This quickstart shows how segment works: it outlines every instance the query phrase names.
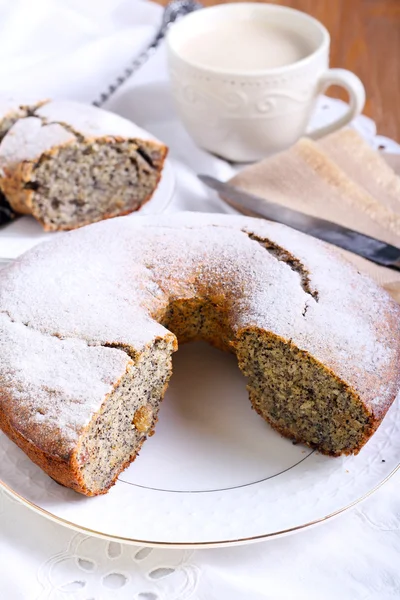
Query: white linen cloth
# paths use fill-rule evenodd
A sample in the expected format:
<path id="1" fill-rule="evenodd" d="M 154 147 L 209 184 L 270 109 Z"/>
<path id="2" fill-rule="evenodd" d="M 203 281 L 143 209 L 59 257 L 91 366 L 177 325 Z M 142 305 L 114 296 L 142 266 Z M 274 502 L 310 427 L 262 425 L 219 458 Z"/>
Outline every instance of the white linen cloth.
<path id="1" fill-rule="evenodd" d="M 137 548 L 108 542 L 77 533 L 34 513 L 0 491 L 0 598 L 6 600 L 188 600 L 338 600 L 393 600 L 400 597 L 400 473 L 362 504 L 326 524 L 288 537 L 242 547 L 191 551 Z M 0 85 L 2 90 L 44 97 L 68 98 L 90 102 L 99 95 L 152 36 L 161 16 L 159 6 L 138 0 L 13 0 L 0 0 Z M 225 211 L 222 203 L 206 191 L 196 178 L 198 172 L 213 174 L 222 179 L 229 178 L 234 171 L 232 166 L 198 149 L 190 139 L 176 118 L 169 93 L 163 49 L 119 91 L 107 106 L 148 129 L 170 146 L 170 156 L 177 179 L 177 189 L 169 210 Z M 394 142 L 375 136 L 374 123 L 362 116 L 354 124 L 375 146 L 382 145 L 394 152 L 400 149 Z M 343 108 L 341 103 L 322 98 L 316 120 L 320 122 Z M 0 258 L 5 243 L 0 231 Z"/>

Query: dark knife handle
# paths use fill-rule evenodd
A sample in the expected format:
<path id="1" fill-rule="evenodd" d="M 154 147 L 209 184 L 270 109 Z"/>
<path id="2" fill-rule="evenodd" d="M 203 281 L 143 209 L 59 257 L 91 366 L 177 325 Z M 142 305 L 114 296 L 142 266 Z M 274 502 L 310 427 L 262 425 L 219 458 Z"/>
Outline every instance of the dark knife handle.
<path id="1" fill-rule="evenodd" d="M 6 199 L 4 195 L 0 192 L 0 226 L 6 225 L 15 219 L 18 215 L 12 208 Z"/>
<path id="2" fill-rule="evenodd" d="M 386 266 L 394 270 L 399 271 L 400 271 L 400 259 L 396 259 L 398 260 L 392 262 Z"/>

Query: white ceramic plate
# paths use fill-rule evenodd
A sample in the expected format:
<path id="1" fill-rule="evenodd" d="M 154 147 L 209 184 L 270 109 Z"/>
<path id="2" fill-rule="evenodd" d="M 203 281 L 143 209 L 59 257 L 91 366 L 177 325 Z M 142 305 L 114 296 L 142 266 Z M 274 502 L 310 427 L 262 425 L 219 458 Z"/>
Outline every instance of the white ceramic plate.
<path id="1" fill-rule="evenodd" d="M 238 370 L 235 358 L 201 343 L 183 346 L 175 356 L 173 379 L 161 408 L 156 434 L 145 443 L 139 457 L 120 477 L 118 482 L 106 496 L 86 498 L 57 484 L 47 476 L 4 436 L 0 434 L 0 477 L 6 490 L 21 499 L 32 508 L 65 525 L 100 536 L 135 543 L 156 546 L 204 547 L 249 542 L 300 530 L 336 515 L 363 499 L 378 487 L 397 469 L 400 455 L 400 409 L 397 401 L 373 438 L 356 457 L 328 458 L 300 445 L 294 445 L 274 432 L 250 407 L 245 388 L 245 380 Z"/>
<path id="2" fill-rule="evenodd" d="M 33 217 L 27 216 L 20 218 L 0 229 L 0 257 L 8 259 L 15 258 L 32 247 L 43 241 L 49 241 L 60 233 L 46 233 L 38 222 Z M 155 214 L 163 212 L 172 201 L 175 185 L 175 180 L 174 171 L 170 161 L 166 159 L 161 178 L 158 186 L 152 198 L 138 211 L 142 214 Z"/>

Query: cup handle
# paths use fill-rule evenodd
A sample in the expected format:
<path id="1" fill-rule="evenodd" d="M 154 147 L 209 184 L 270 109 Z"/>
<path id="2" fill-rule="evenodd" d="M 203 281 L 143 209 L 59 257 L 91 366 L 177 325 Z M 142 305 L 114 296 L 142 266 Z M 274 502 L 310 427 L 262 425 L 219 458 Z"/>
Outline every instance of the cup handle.
<path id="1" fill-rule="evenodd" d="M 365 89 L 360 79 L 353 73 L 346 69 L 330 69 L 319 78 L 317 93 L 322 94 L 332 85 L 337 85 L 342 87 L 349 93 L 349 107 L 345 114 L 337 119 L 332 123 L 307 133 L 307 136 L 313 139 L 318 139 L 348 124 L 352 119 L 361 114 L 365 104 Z"/>

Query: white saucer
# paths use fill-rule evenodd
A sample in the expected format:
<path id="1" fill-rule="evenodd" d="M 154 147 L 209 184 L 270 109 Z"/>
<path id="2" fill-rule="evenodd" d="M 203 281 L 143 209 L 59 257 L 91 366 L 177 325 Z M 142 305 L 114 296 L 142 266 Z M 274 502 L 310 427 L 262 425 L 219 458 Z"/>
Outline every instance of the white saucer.
<path id="1" fill-rule="evenodd" d="M 378 431 L 358 456 L 335 458 L 325 457 L 301 445 L 294 445 L 276 433 L 251 409 L 245 386 L 245 379 L 240 373 L 233 355 L 223 353 L 202 343 L 184 345 L 175 356 L 173 377 L 161 409 L 155 435 L 146 442 L 137 460 L 125 471 L 107 495 L 94 498 L 86 498 L 54 482 L 35 465 L 4 435 L 0 433 L 0 478 L 5 489 L 33 509 L 62 524 L 100 537 L 143 545 L 175 547 L 211 547 L 253 542 L 297 531 L 335 516 L 371 494 L 398 468 L 400 453 L 400 405 L 396 401 Z"/>
<path id="2" fill-rule="evenodd" d="M 42 226 L 32 217 L 28 216 L 24 216 L 1 228 L 0 229 L 0 257 L 7 259 L 15 258 L 32 247 L 41 242 L 50 240 L 61 233 L 54 233 L 44 232 Z M 159 184 L 151 199 L 138 211 L 142 214 L 155 214 L 163 212 L 172 201 L 175 185 L 175 178 L 173 168 L 170 161 L 166 159 Z"/>

